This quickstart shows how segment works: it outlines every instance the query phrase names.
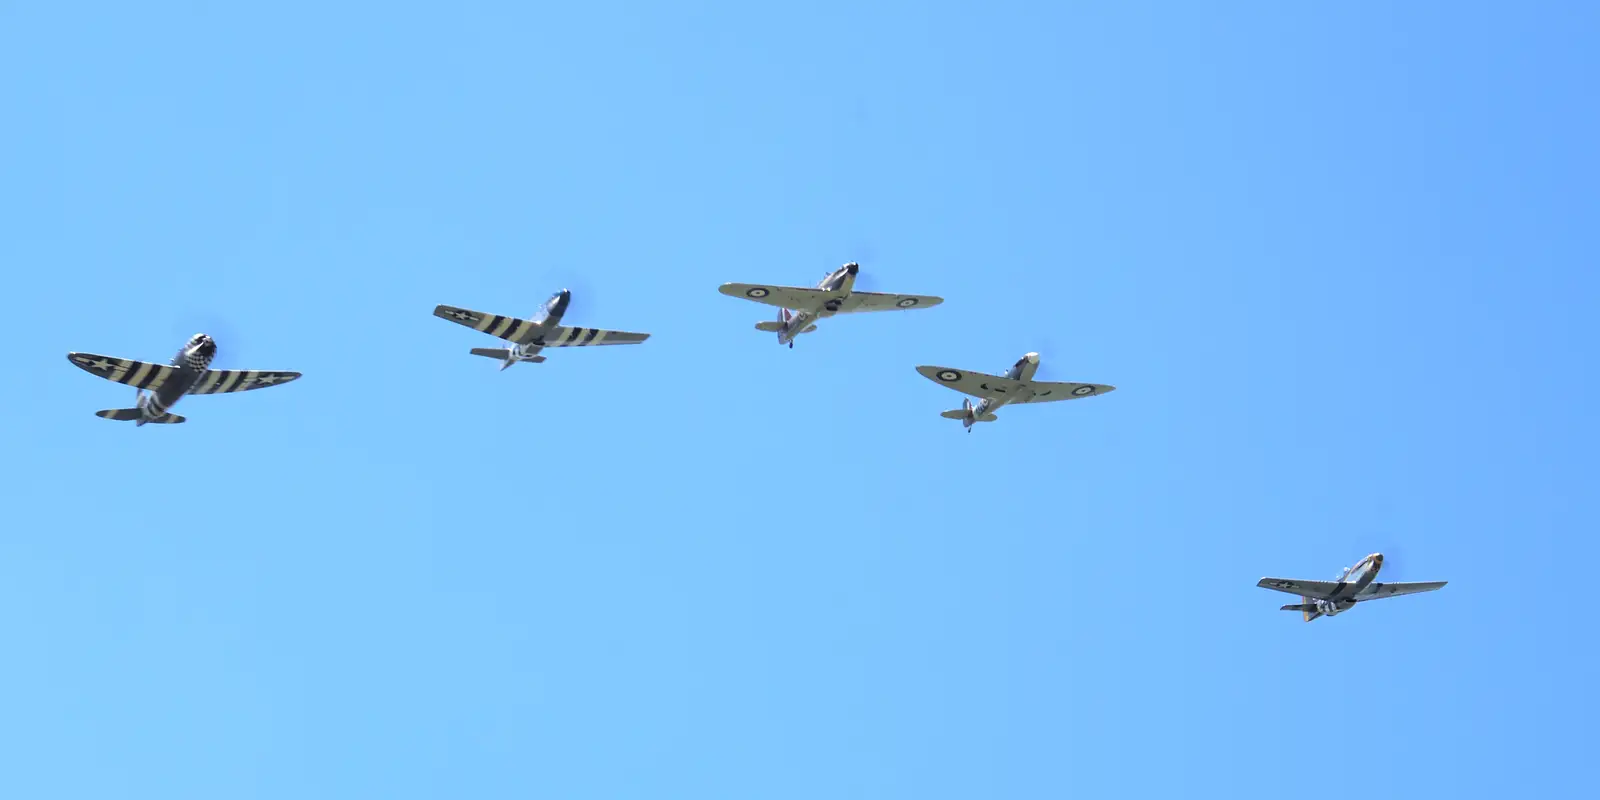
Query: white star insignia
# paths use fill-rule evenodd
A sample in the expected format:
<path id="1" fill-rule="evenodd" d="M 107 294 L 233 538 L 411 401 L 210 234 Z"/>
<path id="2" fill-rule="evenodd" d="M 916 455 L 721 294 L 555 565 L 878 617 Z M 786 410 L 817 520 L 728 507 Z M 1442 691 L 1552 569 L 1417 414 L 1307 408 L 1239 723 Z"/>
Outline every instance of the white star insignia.
<path id="1" fill-rule="evenodd" d="M 81 357 L 77 359 L 80 364 L 100 370 L 109 370 L 114 364 L 102 358 L 93 360 L 87 357 Z"/>
<path id="2" fill-rule="evenodd" d="M 272 375 L 264 375 L 257 378 L 257 382 L 263 384 L 272 384 L 282 379 L 282 376 Z"/>
<path id="3" fill-rule="evenodd" d="M 472 315 L 463 311 L 457 311 L 450 314 L 457 319 L 465 321 L 473 319 Z"/>

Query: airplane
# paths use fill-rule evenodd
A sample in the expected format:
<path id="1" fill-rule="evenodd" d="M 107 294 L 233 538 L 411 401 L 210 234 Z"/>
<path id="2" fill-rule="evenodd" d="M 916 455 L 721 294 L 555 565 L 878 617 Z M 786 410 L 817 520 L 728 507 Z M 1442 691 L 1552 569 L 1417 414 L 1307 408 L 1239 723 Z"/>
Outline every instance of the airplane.
<path id="1" fill-rule="evenodd" d="M 571 291 L 562 289 L 551 296 L 530 319 L 526 320 L 474 311 L 446 305 L 437 305 L 433 312 L 435 316 L 493 335 L 510 343 L 509 349 L 471 348 L 470 354 L 501 360 L 501 371 L 519 362 L 543 363 L 547 357 L 538 354 L 546 347 L 575 347 L 638 344 L 649 338 L 650 334 L 615 331 L 593 328 L 569 327 L 559 324 L 571 301 Z"/>
<path id="2" fill-rule="evenodd" d="M 135 421 L 137 428 L 147 424 L 176 424 L 186 422 L 186 417 L 170 413 L 170 408 L 185 396 L 241 392 L 287 383 L 302 376 L 298 372 L 244 370 L 213 370 L 208 368 L 217 351 L 216 342 L 207 334 L 199 333 L 192 336 L 168 365 L 115 358 L 89 353 L 71 352 L 67 354 L 69 361 L 91 374 L 136 388 L 136 406 L 132 408 L 110 409 L 95 412 L 98 417 L 120 421 Z"/>
<path id="3" fill-rule="evenodd" d="M 760 322 L 755 326 L 756 330 L 777 334 L 779 344 L 793 348 L 797 336 L 817 330 L 815 322 L 838 314 L 933 307 L 943 302 L 943 297 L 855 291 L 853 287 L 859 272 L 859 263 L 850 262 L 830 272 L 813 288 L 737 283 L 726 283 L 719 287 L 719 292 L 728 296 L 745 299 L 779 308 L 777 320 Z"/>
<path id="4" fill-rule="evenodd" d="M 1383 564 L 1383 554 L 1374 552 L 1339 574 L 1334 581 L 1291 580 L 1278 578 L 1261 578 L 1258 587 L 1300 595 L 1303 603 L 1283 605 L 1280 610 L 1302 612 L 1304 621 L 1309 622 L 1321 616 L 1331 617 L 1349 610 L 1358 603 L 1383 598 L 1439 590 L 1448 582 L 1375 583 L 1375 579 Z"/>
<path id="5" fill-rule="evenodd" d="M 1039 352 L 1029 352 L 1023 356 L 1002 376 L 998 376 L 937 366 L 917 366 L 916 372 L 956 391 L 980 398 L 975 407 L 970 399 L 964 399 L 963 408 L 940 412 L 943 418 L 961 420 L 968 433 L 976 422 L 994 422 L 997 418 L 993 412 L 1006 405 L 1058 401 L 1098 395 L 1115 390 L 1114 386 L 1083 383 L 1034 381 L 1033 377 L 1040 363 Z"/>

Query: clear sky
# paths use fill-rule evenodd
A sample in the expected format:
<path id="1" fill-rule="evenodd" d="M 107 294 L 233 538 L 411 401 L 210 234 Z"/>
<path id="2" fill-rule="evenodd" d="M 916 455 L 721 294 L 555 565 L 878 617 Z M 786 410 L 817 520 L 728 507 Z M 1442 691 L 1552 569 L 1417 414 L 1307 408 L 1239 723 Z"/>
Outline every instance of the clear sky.
<path id="1" fill-rule="evenodd" d="M 1596 502 L 1597 76 L 1600 9 L 1591 3 L 598 2 L 457 3 L 0 3 L 0 259 L 6 273 L 0 606 L 8 642 L 0 662 L 0 795 L 19 798 L 856 798 L 1233 797 L 1323 791 L 1452 797 L 1575 795 L 1594 783 Z M 134 397 L 69 365 L 69 349 L 164 362 L 197 330 L 219 338 L 219 366 L 304 371 L 286 387 L 181 402 L 188 425 L 138 427 L 91 416 Z M 833 319 L 789 350 L 753 328 L 771 309 L 717 294 L 727 280 L 807 285 L 849 259 L 863 263 L 862 288 L 943 295 L 939 308 Z M 562 352 L 504 372 L 466 352 L 489 338 L 430 316 L 437 302 L 524 317 L 561 286 L 575 290 L 570 323 L 654 333 L 643 346 Z M 1005 410 L 969 435 L 937 414 L 961 399 L 913 372 L 920 363 L 998 372 L 1032 349 L 1044 354 L 1039 378 L 1116 384 L 1106 397 Z M 1442 592 L 1383 602 L 1307 626 L 1258 577 L 1326 578 L 1374 550 L 1386 553 L 1385 580 L 1450 580 Z"/>

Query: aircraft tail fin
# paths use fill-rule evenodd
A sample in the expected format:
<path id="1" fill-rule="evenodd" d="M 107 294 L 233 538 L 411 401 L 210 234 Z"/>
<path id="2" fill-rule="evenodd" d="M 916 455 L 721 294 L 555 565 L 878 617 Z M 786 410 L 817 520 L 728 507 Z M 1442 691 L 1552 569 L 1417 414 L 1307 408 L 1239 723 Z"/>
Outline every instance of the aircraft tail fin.
<path id="1" fill-rule="evenodd" d="M 123 409 L 108 409 L 95 412 L 96 416 L 107 419 L 118 421 L 141 421 L 143 412 L 138 408 L 125 408 Z M 178 424 L 186 421 L 185 417 L 170 413 L 166 413 L 159 417 L 146 421 L 152 424 Z"/>

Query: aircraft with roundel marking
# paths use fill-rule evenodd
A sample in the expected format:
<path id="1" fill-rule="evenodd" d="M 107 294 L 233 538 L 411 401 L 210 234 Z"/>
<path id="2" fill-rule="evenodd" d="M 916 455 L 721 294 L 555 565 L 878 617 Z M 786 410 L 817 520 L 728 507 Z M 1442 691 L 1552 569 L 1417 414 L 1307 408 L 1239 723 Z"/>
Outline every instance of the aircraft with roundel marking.
<path id="1" fill-rule="evenodd" d="M 1302 603 L 1283 605 L 1280 610 L 1302 612 L 1304 621 L 1309 622 L 1321 616 L 1331 617 L 1349 610 L 1357 604 L 1377 599 L 1438 590 L 1446 585 L 1447 581 L 1377 583 L 1375 579 L 1383 565 L 1384 558 L 1381 553 L 1373 553 L 1363 558 L 1356 564 L 1341 571 L 1333 582 L 1276 578 L 1263 578 L 1258 581 L 1258 587 L 1300 595 Z"/>
<path id="2" fill-rule="evenodd" d="M 777 320 L 757 323 L 754 327 L 760 331 L 777 334 L 779 344 L 793 348 L 797 336 L 817 330 L 816 321 L 840 314 L 917 309 L 938 306 L 944 298 L 933 296 L 856 291 L 854 287 L 860 268 L 858 262 L 850 262 L 827 273 L 815 287 L 798 287 L 763 284 L 725 283 L 719 287 L 719 293 L 779 308 Z"/>
<path id="3" fill-rule="evenodd" d="M 110 409 L 95 412 L 98 417 L 120 421 L 134 421 L 138 427 L 148 424 L 176 424 L 186 422 L 186 417 L 170 413 L 170 409 L 185 396 L 242 392 L 283 384 L 302 377 L 300 372 L 248 370 L 213 370 L 208 367 L 217 354 L 216 342 L 204 332 L 193 335 L 168 365 L 110 357 L 91 353 L 69 352 L 67 356 L 70 362 L 89 373 L 136 389 L 136 406 L 132 408 Z"/>
<path id="4" fill-rule="evenodd" d="M 1023 356 L 1001 376 L 937 366 L 917 366 L 916 371 L 928 379 L 959 392 L 979 398 L 975 406 L 970 399 L 965 399 L 962 408 L 941 412 L 943 418 L 960 420 L 969 434 L 975 422 L 995 422 L 997 418 L 993 412 L 1006 405 L 1059 401 L 1100 395 L 1115 390 L 1115 386 L 1085 383 L 1033 381 L 1040 362 L 1039 352 L 1029 352 Z"/>

